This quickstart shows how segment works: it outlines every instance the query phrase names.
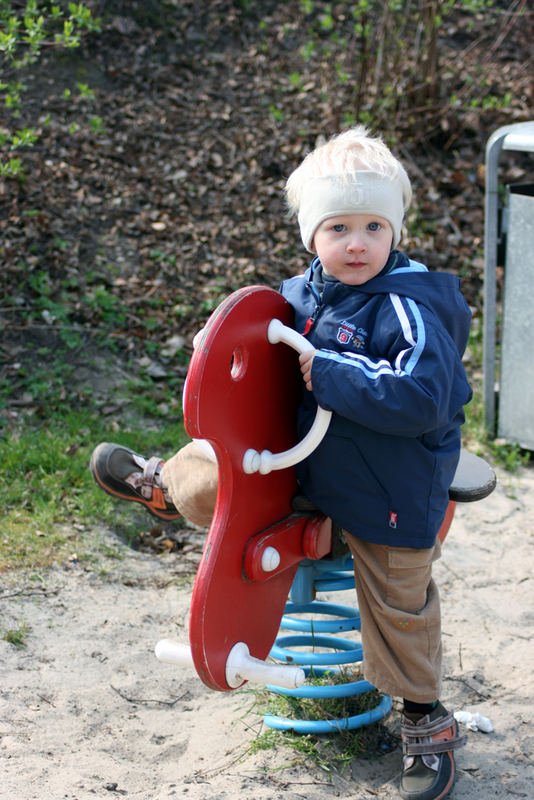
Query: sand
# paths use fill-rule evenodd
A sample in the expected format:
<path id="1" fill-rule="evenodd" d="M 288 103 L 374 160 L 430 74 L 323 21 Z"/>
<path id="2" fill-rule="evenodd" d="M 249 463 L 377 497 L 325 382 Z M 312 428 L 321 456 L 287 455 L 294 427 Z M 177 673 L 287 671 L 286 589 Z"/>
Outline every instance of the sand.
<path id="1" fill-rule="evenodd" d="M 196 551 L 191 554 L 154 555 L 127 550 L 116 567 L 105 572 L 76 563 L 41 574 L 39 580 L 26 575 L 0 577 L 1 628 L 28 626 L 25 648 L 0 639 L 0 797 L 6 800 L 85 799 L 119 797 L 148 800 L 182 797 L 192 800 L 268 799 L 396 798 L 401 758 L 399 748 L 376 760 L 357 759 L 342 772 L 327 773 L 282 746 L 250 755 L 249 746 L 264 729 L 251 691 L 211 692 L 192 670 L 159 663 L 153 653 L 154 644 L 164 636 L 187 642 L 188 608 Z M 457 755 L 458 777 L 452 799 L 534 798 L 534 735 L 531 724 L 534 690 L 534 650 L 532 636 L 534 617 L 534 469 L 529 467 L 512 477 L 500 472 L 497 490 L 483 501 L 459 506 L 434 574 L 441 588 L 445 661 L 443 703 L 454 709 L 480 713 L 491 721 L 493 733 L 467 730 L 468 744 Z M 353 591 L 329 596 L 337 602 L 355 603 Z M 398 732 L 398 712 L 394 710 L 387 725 Z"/>

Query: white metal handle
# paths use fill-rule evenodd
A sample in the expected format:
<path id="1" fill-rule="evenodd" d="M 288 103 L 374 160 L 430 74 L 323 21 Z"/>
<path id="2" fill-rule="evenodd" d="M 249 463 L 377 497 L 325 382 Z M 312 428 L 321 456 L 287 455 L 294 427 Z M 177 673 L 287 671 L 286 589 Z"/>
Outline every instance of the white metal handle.
<path id="1" fill-rule="evenodd" d="M 237 688 L 245 681 L 264 685 L 271 684 L 291 689 L 301 686 L 305 680 L 304 670 L 298 666 L 278 664 L 264 661 L 251 656 L 247 644 L 240 642 L 233 647 L 228 656 L 226 666 L 226 678 L 228 685 L 232 688 Z M 158 642 L 155 648 L 156 657 L 163 662 L 188 667 L 194 667 L 192 655 L 190 646 L 165 639 Z"/>
<path id="2" fill-rule="evenodd" d="M 243 469 L 245 473 L 250 474 L 257 472 L 267 474 L 274 470 L 284 469 L 293 466 L 303 460 L 312 453 L 321 441 L 327 431 L 332 413 L 318 405 L 316 416 L 312 426 L 305 437 L 291 449 L 275 455 L 266 449 L 260 453 L 252 448 L 247 449 L 243 458 Z M 316 348 L 303 336 L 277 319 L 272 319 L 269 325 L 267 334 L 269 342 L 273 344 L 282 342 L 294 348 L 297 352 L 303 353 Z"/>

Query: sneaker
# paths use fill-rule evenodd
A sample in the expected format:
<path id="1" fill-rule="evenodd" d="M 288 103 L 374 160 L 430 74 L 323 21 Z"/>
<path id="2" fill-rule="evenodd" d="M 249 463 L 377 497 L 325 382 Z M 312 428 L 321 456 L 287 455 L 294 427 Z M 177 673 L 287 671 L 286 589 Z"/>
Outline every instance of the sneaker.
<path id="1" fill-rule="evenodd" d="M 441 800 L 446 797 L 452 787 L 455 777 L 455 761 L 453 751 L 466 743 L 466 737 L 458 735 L 457 723 L 452 714 L 445 709 L 439 702 L 437 706 L 429 715 L 422 716 L 403 712 L 401 723 L 401 731 L 403 746 L 404 763 L 400 786 L 400 796 L 406 800 Z"/>
<path id="2" fill-rule="evenodd" d="M 178 518 L 180 514 L 169 498 L 166 488 L 162 485 L 160 474 L 164 461 L 158 457 L 146 458 L 123 446 L 110 443 L 100 443 L 91 456 L 90 467 L 93 478 L 102 489 L 112 496 L 141 503 L 156 517 L 166 520 L 172 520 Z"/>

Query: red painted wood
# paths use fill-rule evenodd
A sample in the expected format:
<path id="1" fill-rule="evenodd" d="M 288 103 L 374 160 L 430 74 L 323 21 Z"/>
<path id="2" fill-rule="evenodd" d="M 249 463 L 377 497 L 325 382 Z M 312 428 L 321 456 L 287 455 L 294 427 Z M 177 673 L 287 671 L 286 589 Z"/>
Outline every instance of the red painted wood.
<path id="1" fill-rule="evenodd" d="M 455 511 L 456 507 L 456 501 L 449 501 L 444 520 L 437 535 L 442 544 L 446 537 L 451 526 Z"/>
<path id="2" fill-rule="evenodd" d="M 331 553 L 332 539 L 332 529 L 331 520 L 323 516 L 315 515 L 311 518 L 298 514 L 294 514 L 278 523 L 252 537 L 247 543 L 243 561 L 243 569 L 245 577 L 251 581 L 260 581 L 271 580 L 277 572 L 286 570 L 304 558 L 319 559 Z M 280 553 L 280 565 L 269 573 L 264 570 L 262 564 L 262 555 L 268 547 L 272 547 Z"/>
<path id="3" fill-rule="evenodd" d="M 270 345 L 266 336 L 270 319 L 277 318 L 287 325 L 292 326 L 292 308 L 279 293 L 269 288 L 253 286 L 239 290 L 228 297 L 210 317 L 192 357 L 184 393 L 184 420 L 186 430 L 191 437 L 206 439 L 214 446 L 219 466 L 219 488 L 215 511 L 194 585 L 190 614 L 190 641 L 194 664 L 203 682 L 214 690 L 230 691 L 225 675 L 227 656 L 236 643 L 244 641 L 253 657 L 265 659 L 275 640 L 295 573 L 301 558 L 321 558 L 330 551 L 332 525 L 320 515 L 311 518 L 291 513 L 291 500 L 297 489 L 294 467 L 265 474 L 246 475 L 242 468 L 243 455 L 248 448 L 276 453 L 289 449 L 296 443 L 296 414 L 302 386 L 297 354 L 285 344 Z M 261 569 L 261 554 L 267 545 L 275 546 L 281 557 L 280 566 L 269 575 Z M 438 536 L 443 541 L 449 529 L 456 504 L 451 501 Z"/>
<path id="4" fill-rule="evenodd" d="M 277 291 L 253 285 L 233 293 L 220 305 L 209 319 L 191 361 L 184 394 L 184 419 L 187 432 L 191 437 L 207 439 L 214 446 L 219 466 L 219 489 L 214 517 L 207 538 L 193 591 L 190 615 L 190 642 L 195 666 L 203 682 L 211 688 L 225 691 L 230 689 L 224 676 L 228 653 L 237 642 L 245 642 L 253 657 L 265 659 L 274 643 L 287 598 L 298 564 L 298 558 L 281 556 L 284 567 L 265 580 L 251 581 L 244 576 L 243 562 L 247 543 L 254 536 L 291 514 L 291 499 L 297 488 L 294 468 L 276 471 L 266 475 L 245 475 L 241 466 L 244 453 L 250 447 L 280 452 L 293 446 L 296 441 L 296 413 L 302 385 L 297 354 L 285 344 L 271 345 L 267 339 L 268 322 L 275 317 L 292 326 L 292 308 Z M 290 535 L 292 525 L 302 528 L 302 516 L 286 523 Z M 288 535 L 287 548 L 294 551 L 296 537 Z"/>

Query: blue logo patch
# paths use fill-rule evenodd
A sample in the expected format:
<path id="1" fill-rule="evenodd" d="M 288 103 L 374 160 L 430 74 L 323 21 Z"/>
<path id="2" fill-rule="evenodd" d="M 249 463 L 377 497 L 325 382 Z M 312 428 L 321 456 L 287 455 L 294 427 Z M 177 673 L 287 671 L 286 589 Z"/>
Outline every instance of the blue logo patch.
<path id="1" fill-rule="evenodd" d="M 339 343 L 346 346 L 346 345 L 350 344 L 355 331 L 355 326 L 347 322 L 343 322 L 338 329 L 336 338 Z"/>
<path id="2" fill-rule="evenodd" d="M 345 320 L 339 326 L 336 336 L 337 341 L 344 347 L 352 346 L 355 350 L 361 350 L 365 349 L 368 335 L 367 331 L 361 327 L 356 328 L 355 325 Z"/>

